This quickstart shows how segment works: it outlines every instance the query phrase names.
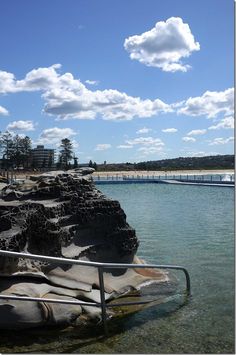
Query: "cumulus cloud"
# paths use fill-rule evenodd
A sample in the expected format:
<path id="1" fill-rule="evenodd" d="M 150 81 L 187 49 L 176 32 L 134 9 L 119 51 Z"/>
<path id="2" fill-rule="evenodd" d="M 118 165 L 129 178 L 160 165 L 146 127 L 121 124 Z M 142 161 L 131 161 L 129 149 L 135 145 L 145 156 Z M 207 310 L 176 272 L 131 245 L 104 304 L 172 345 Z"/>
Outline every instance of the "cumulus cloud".
<path id="1" fill-rule="evenodd" d="M 234 141 L 234 137 L 232 136 L 233 137 L 223 138 L 216 138 L 212 140 L 209 144 L 210 145 L 223 145 Z"/>
<path id="2" fill-rule="evenodd" d="M 150 117 L 158 114 L 159 113 L 170 112 L 173 110 L 166 104 L 158 99 L 152 101 L 148 99 L 143 100 L 138 97 L 133 97 L 129 96 L 125 93 L 120 92 L 116 90 L 90 91 L 84 87 L 80 92 L 74 91 L 70 91 L 66 88 L 50 91 L 43 95 L 46 101 L 44 111 L 49 114 L 56 115 L 61 119 L 78 118 L 76 119 L 85 118 L 93 119 L 97 116 L 101 116 L 105 120 L 121 121 L 124 120 L 131 120 L 136 117 Z"/>
<path id="3" fill-rule="evenodd" d="M 14 131 L 32 131 L 36 128 L 34 128 L 34 123 L 32 121 L 28 121 L 20 120 L 18 121 L 14 121 L 9 123 L 7 127 L 7 130 Z"/>
<path id="4" fill-rule="evenodd" d="M 178 110 L 178 114 L 182 114 L 190 116 L 207 116 L 208 118 L 212 118 L 216 116 L 220 113 L 223 112 L 228 115 L 232 114 L 234 110 L 234 88 L 230 88 L 226 90 L 217 92 L 215 91 L 206 91 L 202 96 L 190 98 L 184 102 L 182 102 L 183 107 Z"/>
<path id="5" fill-rule="evenodd" d="M 229 116 L 222 119 L 222 120 L 215 125 L 209 127 L 208 129 L 211 130 L 228 129 L 233 129 L 234 127 L 234 118 L 233 116 Z"/>
<path id="6" fill-rule="evenodd" d="M 162 132 L 167 133 L 174 133 L 178 131 L 176 128 L 168 128 L 166 129 L 162 129 Z"/>
<path id="7" fill-rule="evenodd" d="M 167 22 L 161 21 L 156 23 L 155 27 L 150 30 L 139 35 L 135 35 L 125 39 L 124 46 L 125 50 L 130 54 L 130 58 L 148 66 L 160 68 L 162 70 L 168 72 L 174 72 L 179 71 L 186 72 L 191 66 L 182 63 L 180 59 L 189 57 L 193 51 L 197 51 L 200 50 L 200 44 L 196 42 L 188 24 L 184 23 L 182 19 L 178 17 L 171 17 L 165 21 Z"/>
<path id="8" fill-rule="evenodd" d="M 182 137 L 182 140 L 185 142 L 194 142 L 197 140 L 195 138 L 191 137 Z"/>
<path id="9" fill-rule="evenodd" d="M 0 93 L 6 94 L 7 93 L 12 93 L 26 91 L 31 91 L 46 90 L 54 85 L 58 82 L 59 74 L 55 71 L 62 66 L 59 64 L 55 64 L 50 67 L 34 69 L 27 74 L 23 80 L 16 80 L 14 74 L 4 71 L 0 71 Z"/>
<path id="10" fill-rule="evenodd" d="M 126 140 L 126 143 L 133 146 L 134 145 L 142 145 L 149 146 L 147 145 L 158 146 L 164 146 L 164 144 L 161 139 L 157 138 L 149 137 L 139 137 L 134 139 L 128 140 Z"/>
<path id="11" fill-rule="evenodd" d="M 215 116 L 222 112 L 226 115 L 231 115 L 233 111 L 233 99 L 234 93 L 233 88 L 220 92 L 213 92 L 207 91 L 201 96 L 187 99 L 187 100 L 172 104 L 167 104 L 157 98 L 153 100 L 130 96 L 123 92 L 109 89 L 103 90 L 90 90 L 78 79 L 74 78 L 71 73 L 67 73 L 61 74 L 61 68 L 60 64 L 56 64 L 49 67 L 34 69 L 27 73 L 24 79 L 17 81 L 12 73 L 0 71 L 0 93 L 4 94 L 11 93 L 40 91 L 45 102 L 44 108 L 44 112 L 50 115 L 55 116 L 57 120 L 78 119 L 94 119 L 98 117 L 105 120 L 122 121 L 131 120 L 135 118 L 144 118 L 156 116 L 159 114 L 177 111 L 180 114 L 195 116 L 205 115 L 210 118 Z M 151 130 L 145 127 L 136 133 L 141 134 L 147 133 Z M 0 106 L 0 114 L 8 114 L 7 110 Z"/>
<path id="12" fill-rule="evenodd" d="M 112 120 L 116 121 L 123 120 L 131 120 L 136 117 L 149 117 L 154 116 L 160 113 L 171 112 L 173 111 L 170 105 L 166 104 L 158 98 L 154 100 L 144 99 L 130 96 L 125 93 L 110 89 L 104 90 L 97 90 L 93 91 L 88 89 L 79 79 L 75 79 L 71 73 L 61 74 L 57 71 L 61 68 L 61 64 L 55 64 L 50 67 L 34 69 L 26 74 L 25 78 L 21 80 L 16 80 L 15 76 L 11 73 L 0 71 L 0 93 L 4 94 L 17 92 L 30 91 L 42 91 L 42 97 L 45 101 L 44 112 L 50 115 L 54 115 L 59 119 L 93 119 L 100 117 L 105 120 Z"/>
<path id="13" fill-rule="evenodd" d="M 131 139 L 127 139 L 124 144 L 117 146 L 118 149 L 130 149 L 136 147 L 137 147 L 137 151 L 141 153 L 143 157 L 144 156 L 145 156 L 156 153 L 160 153 L 163 149 L 164 145 L 165 145 L 161 139 L 152 137 L 139 137 L 137 138 Z"/>
<path id="14" fill-rule="evenodd" d="M 144 134 L 148 133 L 152 131 L 152 129 L 144 127 L 144 128 L 141 129 L 135 132 L 138 134 Z"/>
<path id="15" fill-rule="evenodd" d="M 61 140 L 65 138 L 69 138 L 77 134 L 70 128 L 64 128 L 52 127 L 54 128 L 50 128 L 43 130 L 37 142 L 37 144 L 56 144 L 60 143 Z"/>
<path id="16" fill-rule="evenodd" d="M 14 74 L 6 72 L 7 71 L 0 71 L 0 93 L 6 94 L 5 93 L 15 92 L 17 90 L 14 90 L 15 86 L 15 79 Z"/>
<path id="17" fill-rule="evenodd" d="M 162 151 L 162 150 L 164 146 L 165 145 L 161 139 L 152 137 L 137 137 L 139 138 L 130 139 L 125 141 L 126 145 L 126 147 L 130 146 L 130 148 L 133 148 L 134 146 L 138 146 L 138 152 L 141 152 L 143 156 L 145 156 L 156 153 Z"/>
<path id="18" fill-rule="evenodd" d="M 96 148 L 94 149 L 97 151 L 101 151 L 106 150 L 111 148 L 111 144 L 97 144 Z"/>
<path id="19" fill-rule="evenodd" d="M 0 107 L 0 115 L 6 116 L 10 114 L 9 113 L 8 110 L 1 106 Z"/>
<path id="20" fill-rule="evenodd" d="M 191 130 L 191 131 L 187 133 L 187 136 L 189 136 L 202 135 L 206 133 L 208 131 L 205 129 L 199 129 L 195 130 Z"/>

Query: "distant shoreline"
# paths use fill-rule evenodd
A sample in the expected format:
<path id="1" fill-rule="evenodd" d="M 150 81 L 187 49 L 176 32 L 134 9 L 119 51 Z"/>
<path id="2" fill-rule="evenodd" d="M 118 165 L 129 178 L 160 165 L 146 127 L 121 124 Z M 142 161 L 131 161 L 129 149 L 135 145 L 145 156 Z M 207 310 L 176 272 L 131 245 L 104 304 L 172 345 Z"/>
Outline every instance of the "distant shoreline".
<path id="1" fill-rule="evenodd" d="M 235 172 L 234 169 L 216 169 L 214 170 L 183 170 L 153 171 L 138 170 L 134 171 L 116 171 L 102 172 L 96 171 L 91 175 L 93 176 L 106 177 L 110 177 L 115 176 L 113 177 L 136 176 L 157 176 L 161 175 L 162 176 L 164 175 L 171 176 L 175 175 L 176 177 L 179 175 L 218 175 L 216 174 L 223 175 L 234 175 Z M 32 175 L 37 175 L 44 172 L 35 172 L 31 171 L 33 172 L 16 172 L 15 175 L 17 179 L 25 179 Z M 0 192 L 2 188 L 6 186 L 6 183 L 0 183 Z"/>
<path id="2" fill-rule="evenodd" d="M 147 170 L 134 170 L 126 171 L 122 170 L 118 171 L 94 171 L 93 175 L 102 177 L 105 176 L 128 176 L 133 175 L 138 176 L 143 175 L 147 176 L 172 175 L 211 175 L 220 174 L 222 175 L 227 174 L 231 175 L 234 174 L 234 169 L 210 169 L 188 170 L 184 169 L 186 170 L 158 170 L 153 171 Z M 44 170 L 46 171 L 41 171 L 14 172 L 14 177 L 15 175 L 17 179 L 23 179 L 27 178 L 32 175 L 39 175 L 50 171 Z"/>

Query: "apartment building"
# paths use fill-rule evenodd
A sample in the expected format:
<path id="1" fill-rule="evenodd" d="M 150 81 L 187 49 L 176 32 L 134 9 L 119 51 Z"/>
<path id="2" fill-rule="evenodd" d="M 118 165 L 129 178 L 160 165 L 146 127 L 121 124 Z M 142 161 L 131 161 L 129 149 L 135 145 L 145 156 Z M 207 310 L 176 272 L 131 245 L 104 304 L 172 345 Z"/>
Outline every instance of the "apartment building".
<path id="1" fill-rule="evenodd" d="M 35 168 L 50 167 L 54 166 L 54 149 L 52 149 L 44 148 L 44 145 L 37 145 L 37 147 L 33 149 L 32 148 L 31 155 L 32 163 Z"/>

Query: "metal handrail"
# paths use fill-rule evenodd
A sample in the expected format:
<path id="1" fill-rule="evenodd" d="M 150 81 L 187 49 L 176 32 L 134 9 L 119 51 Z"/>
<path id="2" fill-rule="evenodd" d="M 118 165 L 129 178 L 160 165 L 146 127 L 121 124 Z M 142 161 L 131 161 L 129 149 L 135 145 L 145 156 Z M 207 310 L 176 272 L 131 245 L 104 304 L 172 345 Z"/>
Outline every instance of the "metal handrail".
<path id="1" fill-rule="evenodd" d="M 0 250 L 0 255 L 8 257 L 21 257 L 29 259 L 34 259 L 43 261 L 56 262 L 60 264 L 64 264 L 90 266 L 98 268 L 99 283 L 100 293 L 100 302 L 91 302 L 77 301 L 63 300 L 44 298 L 34 297 L 18 296 L 4 295 L 0 295 L 0 299 L 10 299 L 22 301 L 29 301 L 55 303 L 67 304 L 82 305 L 97 307 L 101 307 L 102 316 L 102 320 L 105 334 L 108 334 L 106 319 L 106 308 L 111 307 L 129 305 L 150 303 L 152 301 L 127 302 L 123 303 L 119 303 L 106 305 L 105 298 L 105 293 L 103 273 L 104 269 L 111 268 L 123 268 L 127 269 L 129 268 L 134 269 L 141 268 L 149 268 L 170 269 L 181 270 L 185 273 L 187 295 L 190 296 L 191 292 L 190 276 L 186 268 L 181 266 L 171 265 L 145 264 L 133 264 L 111 263 L 91 262 L 93 261 L 78 260 L 40 255 L 36 254 L 32 254 L 15 252 Z"/>

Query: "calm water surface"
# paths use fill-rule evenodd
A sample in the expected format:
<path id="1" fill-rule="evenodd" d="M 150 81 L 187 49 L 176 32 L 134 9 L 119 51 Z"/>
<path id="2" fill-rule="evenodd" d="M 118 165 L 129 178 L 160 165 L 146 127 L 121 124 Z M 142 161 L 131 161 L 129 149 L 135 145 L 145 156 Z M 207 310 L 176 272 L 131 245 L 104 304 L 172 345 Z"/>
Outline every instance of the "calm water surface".
<path id="1" fill-rule="evenodd" d="M 99 189 L 111 198 L 119 200 L 126 213 L 128 223 L 135 228 L 140 242 L 138 256 L 150 263 L 183 265 L 190 271 L 192 286 L 192 298 L 185 304 L 182 298 L 176 298 L 160 306 L 148 308 L 131 315 L 117 323 L 109 338 L 104 340 L 93 337 L 89 340 L 82 343 L 73 335 L 69 336 L 61 334 L 46 341 L 42 335 L 35 340 L 39 345 L 36 352 L 116 353 L 234 353 L 234 188 L 198 186 L 154 184 L 128 184 L 126 185 L 98 185 Z M 13 347 L 13 352 L 27 352 L 26 344 L 29 352 L 33 352 L 34 348 L 29 340 L 25 343 L 22 339 L 22 344 L 17 349 Z M 176 274 L 184 288 L 184 280 L 180 273 Z M 9 352 L 10 347 L 4 348 Z"/>

